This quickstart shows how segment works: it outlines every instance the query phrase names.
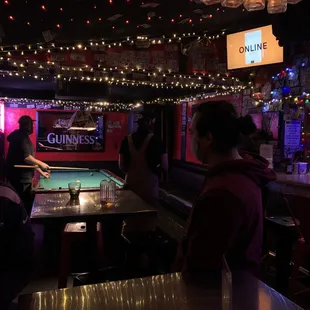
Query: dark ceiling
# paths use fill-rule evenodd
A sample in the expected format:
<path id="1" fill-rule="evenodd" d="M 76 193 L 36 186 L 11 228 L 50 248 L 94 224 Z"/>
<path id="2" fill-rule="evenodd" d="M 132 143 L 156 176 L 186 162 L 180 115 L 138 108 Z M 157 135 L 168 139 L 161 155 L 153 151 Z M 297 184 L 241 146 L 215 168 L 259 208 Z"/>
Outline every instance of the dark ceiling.
<path id="1" fill-rule="evenodd" d="M 0 9 L 0 37 L 2 36 L 3 45 L 18 43 L 33 43 L 44 42 L 43 31 L 50 31 L 54 41 L 73 41 L 95 39 L 112 39 L 129 36 L 134 36 L 146 34 L 154 36 L 169 35 L 174 33 L 197 32 L 207 32 L 211 34 L 224 30 L 230 32 L 270 23 L 268 14 L 264 11 L 253 13 L 248 13 L 241 7 L 237 9 L 225 9 L 219 5 L 205 6 L 197 0 L 153 0 L 149 1 L 133 0 L 24 0 L 1 0 Z"/>

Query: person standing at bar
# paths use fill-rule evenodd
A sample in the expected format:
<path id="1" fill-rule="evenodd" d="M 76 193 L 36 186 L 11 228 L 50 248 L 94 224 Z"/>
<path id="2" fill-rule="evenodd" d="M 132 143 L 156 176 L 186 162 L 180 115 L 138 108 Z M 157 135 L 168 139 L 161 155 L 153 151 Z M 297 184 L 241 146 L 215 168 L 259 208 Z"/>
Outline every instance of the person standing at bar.
<path id="1" fill-rule="evenodd" d="M 33 132 L 33 125 L 34 121 L 29 116 L 25 115 L 19 119 L 19 129 L 14 131 L 6 138 L 9 143 L 9 147 L 6 159 L 6 179 L 17 192 L 21 198 L 28 214 L 30 214 L 32 205 L 32 181 L 34 174 L 34 169 L 24 169 L 14 168 L 15 165 L 33 165 L 38 166 L 35 170 L 39 172 L 44 178 L 49 178 L 50 174 L 48 165 L 34 157 L 34 147 L 29 137 Z"/>
<path id="2" fill-rule="evenodd" d="M 168 171 L 168 159 L 167 154 L 162 142 L 153 134 L 153 130 L 155 119 L 151 114 L 142 111 L 138 116 L 137 125 L 138 123 L 138 128 L 136 132 L 125 138 L 122 142 L 119 154 L 119 167 L 126 175 L 125 179 L 126 183 L 126 187 L 134 192 L 147 202 L 154 206 L 156 205 L 159 194 L 159 180 L 158 175 L 161 170 Z M 135 230 L 145 230 L 152 229 L 150 222 L 146 221 L 143 226 L 143 221 L 139 221 L 139 224 L 135 227 L 128 224 L 130 223 L 126 221 L 125 230 L 130 230 L 129 225 Z"/>
<path id="3" fill-rule="evenodd" d="M 252 134 L 257 129 L 250 116 L 238 117 L 233 105 L 225 101 L 202 103 L 193 117 L 190 130 L 192 135 L 192 150 L 198 160 L 209 165 L 209 169 L 203 190 L 192 208 L 187 223 L 184 236 L 179 248 L 175 269 L 189 274 L 201 274 L 205 272 L 212 272 L 221 270 L 224 255 L 231 270 L 243 270 L 257 275 L 260 261 L 263 236 L 263 211 L 261 190 L 271 181 L 275 180 L 276 176 L 274 172 L 268 168 L 269 164 L 266 160 L 245 159 L 240 156 L 237 147 L 241 136 Z"/>

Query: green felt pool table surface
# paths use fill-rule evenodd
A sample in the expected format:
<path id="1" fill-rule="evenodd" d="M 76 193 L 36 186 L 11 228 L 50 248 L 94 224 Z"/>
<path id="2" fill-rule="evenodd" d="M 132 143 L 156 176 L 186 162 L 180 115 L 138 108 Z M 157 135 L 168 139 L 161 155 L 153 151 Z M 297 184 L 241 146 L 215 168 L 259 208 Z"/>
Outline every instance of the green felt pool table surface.
<path id="1" fill-rule="evenodd" d="M 100 189 L 100 182 L 103 180 L 111 180 L 115 182 L 118 188 L 123 186 L 122 180 L 108 171 L 104 170 L 75 171 L 53 170 L 49 179 L 44 179 L 41 175 L 38 183 L 34 188 L 35 192 L 43 191 L 47 191 L 54 190 L 54 191 L 61 190 L 68 190 L 68 183 L 78 181 L 78 179 L 81 183 L 81 190 Z"/>

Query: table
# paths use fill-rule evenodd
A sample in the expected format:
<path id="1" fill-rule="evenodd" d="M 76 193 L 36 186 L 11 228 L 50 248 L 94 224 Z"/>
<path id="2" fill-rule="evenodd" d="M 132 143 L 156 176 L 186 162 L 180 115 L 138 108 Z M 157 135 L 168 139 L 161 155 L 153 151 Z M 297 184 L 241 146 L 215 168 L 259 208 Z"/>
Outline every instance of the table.
<path id="1" fill-rule="evenodd" d="M 66 170 L 52 170 L 50 179 L 46 179 L 37 173 L 36 174 L 33 189 L 35 193 L 43 193 L 52 191 L 57 192 L 68 191 L 68 183 L 77 181 L 78 179 L 81 183 L 81 191 L 85 191 L 100 190 L 100 182 L 103 180 L 111 180 L 115 182 L 118 189 L 124 185 L 124 181 L 109 171 L 105 170 L 74 171 Z"/>
<path id="2" fill-rule="evenodd" d="M 93 310 L 106 309 L 113 309 L 132 310 L 136 309 L 155 310 L 159 309 L 164 310 L 182 309 L 183 310 L 203 310 L 207 309 L 218 310 L 230 309 L 235 310 L 277 310 L 281 309 L 292 310 L 300 310 L 302 309 L 268 286 L 255 278 L 251 276 L 243 274 L 232 274 L 232 295 L 228 296 L 220 284 L 216 285 L 206 282 L 198 282 L 192 279 L 188 279 L 180 274 L 176 273 L 150 277 L 85 286 L 66 289 L 35 293 L 28 295 L 20 296 L 18 310 L 62 310 L 89 309 Z M 228 304 L 227 297 L 230 301 Z"/>
<path id="3" fill-rule="evenodd" d="M 107 218 L 116 217 L 125 218 L 133 216 L 137 216 L 149 213 L 156 213 L 157 211 L 138 196 L 130 190 L 117 190 L 116 199 L 115 203 L 107 205 L 102 204 L 100 201 L 100 193 L 97 191 L 85 192 L 81 192 L 78 201 L 73 201 L 71 200 L 68 192 L 37 194 L 35 197 L 31 214 L 31 221 L 37 223 L 44 223 L 56 219 L 64 222 L 64 223 L 86 221 L 90 219 L 99 222 Z"/>
<path id="4" fill-rule="evenodd" d="M 284 184 L 290 184 L 300 186 L 304 186 L 309 187 L 310 185 L 310 174 L 302 175 L 297 174 L 293 174 L 277 173 L 277 178 L 276 182 L 278 182 Z"/>
<path id="5" fill-rule="evenodd" d="M 98 191 L 88 192 L 81 192 L 78 201 L 71 201 L 68 192 L 57 192 L 40 194 L 36 194 L 31 214 L 31 222 L 39 224 L 48 224 L 61 223 L 65 224 L 71 222 L 86 222 L 86 230 L 88 241 L 90 265 L 91 271 L 97 270 L 97 262 L 95 258 L 97 255 L 97 222 L 103 222 L 103 226 L 105 231 L 113 228 L 115 223 L 121 224 L 125 218 L 150 214 L 156 215 L 157 211 L 134 193 L 128 190 L 118 190 L 115 203 L 108 205 L 102 205 L 100 201 L 100 194 Z M 110 234 L 103 234 L 103 238 L 108 238 Z M 103 239 L 103 244 L 107 243 Z"/>

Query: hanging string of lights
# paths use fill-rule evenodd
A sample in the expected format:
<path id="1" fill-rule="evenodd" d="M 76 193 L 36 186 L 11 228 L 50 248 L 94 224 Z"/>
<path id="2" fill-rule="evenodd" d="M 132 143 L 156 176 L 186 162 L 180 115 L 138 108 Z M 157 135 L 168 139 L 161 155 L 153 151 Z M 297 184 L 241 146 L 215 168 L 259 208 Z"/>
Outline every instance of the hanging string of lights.
<path id="1" fill-rule="evenodd" d="M 174 98 L 157 98 L 153 100 L 147 101 L 142 101 L 131 103 L 114 102 L 100 101 L 83 101 L 61 100 L 27 99 L 29 98 L 16 98 L 0 97 L 0 101 L 3 101 L 7 107 L 14 108 L 26 108 L 49 109 L 58 109 L 71 110 L 82 109 L 100 111 L 120 112 L 131 111 L 139 108 L 143 105 L 156 104 L 165 104 L 169 103 L 174 104 L 181 104 L 183 100 L 188 101 L 203 100 L 213 98 L 231 95 L 233 94 L 227 90 L 222 92 L 206 93 L 200 93 L 195 95 L 185 96 Z M 309 93 L 307 96 L 309 97 Z"/>
<path id="2" fill-rule="evenodd" d="M 147 81 L 131 80 L 123 78 L 105 77 L 66 77 L 61 75 L 57 75 L 56 79 L 60 81 L 66 81 L 70 82 L 75 81 L 86 82 L 101 83 L 105 83 L 110 85 L 131 86 L 137 87 L 138 86 L 146 86 L 156 88 L 164 88 L 169 89 L 180 88 L 210 90 L 220 89 L 225 91 L 238 92 L 243 90 L 248 87 L 244 85 L 222 85 L 215 83 L 210 82 L 209 84 L 206 84 L 194 82 L 186 83 L 182 82 L 165 82 Z M 32 78 L 43 81 L 45 80 L 49 80 L 54 77 L 50 75 L 49 76 L 37 74 L 31 74 L 16 72 L 0 72 L 0 73 L 3 78 L 7 77 L 11 77 Z"/>
<path id="3" fill-rule="evenodd" d="M 308 93 L 304 92 L 303 94 L 299 95 L 288 95 L 281 99 L 272 99 L 268 100 L 258 99 L 254 99 L 256 107 L 257 106 L 264 106 L 268 107 L 275 105 L 279 106 L 280 111 L 282 109 L 282 105 L 284 101 L 288 101 L 297 106 L 302 108 L 306 105 L 308 107 L 310 107 L 310 93 Z M 270 110 L 269 108 L 267 109 Z"/>
<path id="4" fill-rule="evenodd" d="M 219 97 L 228 96 L 233 94 L 232 92 L 226 91 L 222 91 L 224 92 L 205 93 L 201 93 L 194 95 L 187 96 L 183 96 L 176 98 L 159 98 L 149 101 L 145 101 L 142 103 L 147 104 L 153 104 L 172 103 L 181 104 L 183 100 L 184 101 L 188 101 L 190 102 L 198 100 L 213 99 Z"/>
<path id="5" fill-rule="evenodd" d="M 238 83 L 239 79 L 226 73 L 222 74 L 218 73 L 214 74 L 208 73 L 195 73 L 191 75 L 187 74 L 180 74 L 165 72 L 159 67 L 154 70 L 148 70 L 140 68 L 133 69 L 135 68 L 103 67 L 99 64 L 94 66 L 85 65 L 77 66 L 65 66 L 55 62 L 47 61 L 45 62 L 33 60 L 17 60 L 8 58 L 0 57 L 0 71 L 2 66 L 12 66 L 12 71 L 20 71 L 26 73 L 27 69 L 32 72 L 36 70 L 40 73 L 45 70 L 55 75 L 60 74 L 67 76 L 72 76 L 81 74 L 86 75 L 92 73 L 98 76 L 102 75 L 103 77 L 109 73 L 124 77 L 129 74 L 137 74 L 137 78 L 147 78 L 152 77 L 157 80 L 164 80 L 172 82 L 189 82 L 196 81 L 202 83 L 204 78 L 214 81 L 232 83 Z"/>
<path id="6" fill-rule="evenodd" d="M 56 109 L 73 110 L 82 109 L 94 111 L 111 112 L 124 112 L 134 110 L 140 107 L 142 105 L 139 103 L 126 103 L 118 102 L 96 101 L 80 101 L 58 100 L 29 99 L 25 98 L 12 98 L 4 97 L 0 99 L 0 101 L 3 101 L 7 107 L 16 108 L 25 108 L 48 109 Z"/>
<path id="7" fill-rule="evenodd" d="M 203 4 L 208 5 L 219 4 L 219 3 L 224 7 L 233 8 L 237 8 L 242 5 L 244 5 L 244 8 L 248 11 L 256 11 L 265 9 L 265 8 L 267 4 L 267 10 L 269 14 L 273 14 L 282 13 L 286 12 L 288 3 L 289 4 L 296 4 L 302 1 L 303 0 L 247 0 L 200 0 Z"/>
<path id="8" fill-rule="evenodd" d="M 224 30 L 221 33 L 210 35 L 206 33 L 189 32 L 180 34 L 174 34 L 171 36 L 144 36 L 126 37 L 125 39 L 109 40 L 95 40 L 93 39 L 76 43 L 46 43 L 28 44 L 0 45 L 0 54 L 6 53 L 8 57 L 13 55 L 11 54 L 16 54 L 23 55 L 27 54 L 50 53 L 60 51 L 90 50 L 95 51 L 105 51 L 103 50 L 117 47 L 138 45 L 142 43 L 146 46 L 168 43 L 181 43 L 185 40 L 192 39 L 199 41 L 203 39 L 211 40 L 215 40 L 226 35 Z"/>

